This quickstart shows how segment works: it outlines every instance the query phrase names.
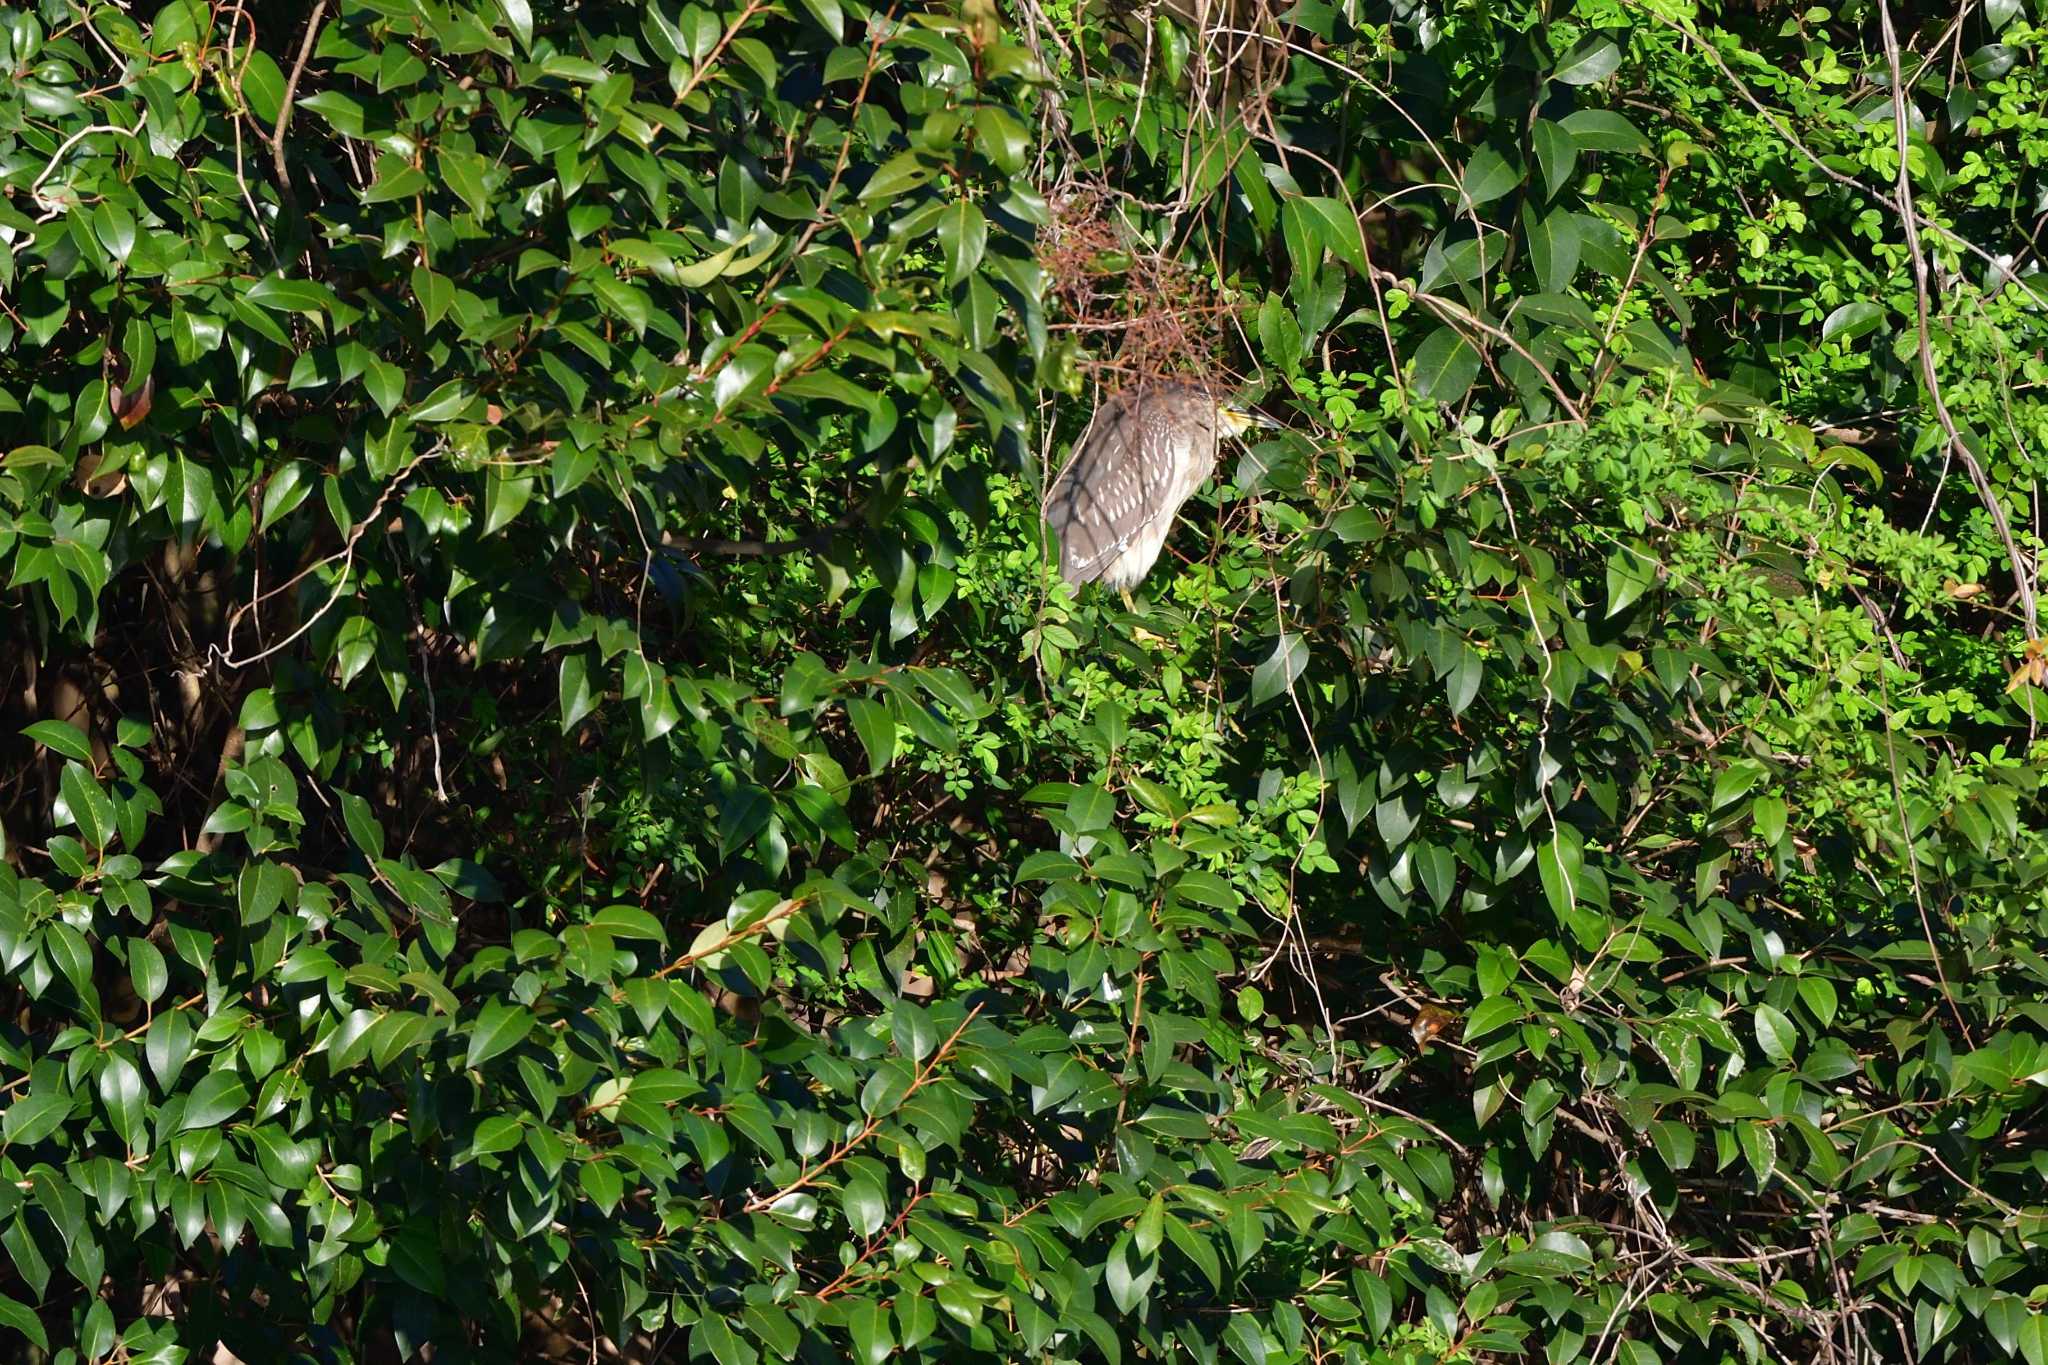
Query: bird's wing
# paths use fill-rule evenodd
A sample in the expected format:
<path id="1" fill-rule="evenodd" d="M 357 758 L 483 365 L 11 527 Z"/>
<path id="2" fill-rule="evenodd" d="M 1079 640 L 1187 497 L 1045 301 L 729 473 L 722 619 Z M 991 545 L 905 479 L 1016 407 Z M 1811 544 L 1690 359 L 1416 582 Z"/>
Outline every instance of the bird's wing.
<path id="1" fill-rule="evenodd" d="M 1052 487 L 1045 502 L 1045 522 L 1060 538 L 1062 577 L 1076 585 L 1095 580 L 1120 554 L 1151 519 L 1157 503 L 1157 475 L 1141 457 L 1142 432 L 1131 403 L 1115 400 L 1098 409 L 1073 456 Z"/>

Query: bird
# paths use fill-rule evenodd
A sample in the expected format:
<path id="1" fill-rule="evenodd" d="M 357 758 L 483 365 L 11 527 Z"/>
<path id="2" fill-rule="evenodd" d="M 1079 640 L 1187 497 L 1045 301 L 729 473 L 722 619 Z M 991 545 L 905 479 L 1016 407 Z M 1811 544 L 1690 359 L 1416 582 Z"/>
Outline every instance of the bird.
<path id="1" fill-rule="evenodd" d="M 1278 427 L 1277 421 L 1219 399 L 1210 389 L 1182 380 L 1160 380 L 1137 384 L 1114 395 L 1097 409 L 1075 450 L 1047 494 L 1042 508 L 1046 527 L 1060 539 L 1060 575 L 1074 587 L 1095 581 L 1128 597 L 1156 563 L 1180 508 L 1213 472 L 1220 438 L 1240 436 L 1255 426 Z"/>

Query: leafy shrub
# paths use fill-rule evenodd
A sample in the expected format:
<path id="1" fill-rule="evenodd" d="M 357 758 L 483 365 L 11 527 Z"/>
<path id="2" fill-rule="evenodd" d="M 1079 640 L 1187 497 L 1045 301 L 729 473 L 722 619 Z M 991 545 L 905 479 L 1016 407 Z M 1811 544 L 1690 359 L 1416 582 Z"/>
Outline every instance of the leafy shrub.
<path id="1" fill-rule="evenodd" d="M 2040 189 L 2034 16 L 2006 0 L 1924 22 L 1871 7 L 1358 4 L 1142 17 L 1070 7 L 696 6 L 64 4 L 0 12 L 12 83 L 0 96 L 0 564 L 4 566 L 0 1320 L 28 1358 L 578 1358 L 1373 1361 L 2042 1360 L 2043 827 L 2034 606 L 2041 326 L 2028 233 Z M 1034 495 L 1085 421 L 1087 381 L 1238 349 L 1290 430 L 1227 459 L 1136 608 L 1050 581 Z"/>

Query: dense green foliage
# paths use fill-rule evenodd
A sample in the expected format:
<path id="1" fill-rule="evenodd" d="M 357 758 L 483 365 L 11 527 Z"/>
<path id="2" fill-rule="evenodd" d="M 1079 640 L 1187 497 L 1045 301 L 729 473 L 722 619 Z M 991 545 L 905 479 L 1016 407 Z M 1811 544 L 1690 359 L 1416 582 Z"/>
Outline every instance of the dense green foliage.
<path id="1" fill-rule="evenodd" d="M 2048 1361 L 2048 814 L 2037 720 L 2048 664 L 2035 615 L 2048 331 L 2035 245 L 2048 204 L 2048 14 L 2029 0 L 1804 8 L 1771 0 L 1299 0 L 1290 8 L 801 3 L 39 0 L 0 11 L 0 821 L 0 1322 L 14 1359 L 571 1359 L 1376 1362 Z M 1104 383 L 1182 368 L 1242 375 L 1286 431 L 1229 454 L 1134 605 L 1055 581 L 1034 506 Z"/>

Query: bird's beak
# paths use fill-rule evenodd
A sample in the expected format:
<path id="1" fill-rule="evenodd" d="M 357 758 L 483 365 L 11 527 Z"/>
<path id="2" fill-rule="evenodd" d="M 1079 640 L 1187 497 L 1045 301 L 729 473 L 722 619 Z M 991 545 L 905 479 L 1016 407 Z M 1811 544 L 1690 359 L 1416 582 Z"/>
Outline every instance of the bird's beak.
<path id="1" fill-rule="evenodd" d="M 1234 407 L 1225 407 L 1223 411 L 1231 429 L 1231 435 L 1241 435 L 1252 428 L 1281 429 L 1283 424 L 1276 419 L 1256 411 Z"/>

